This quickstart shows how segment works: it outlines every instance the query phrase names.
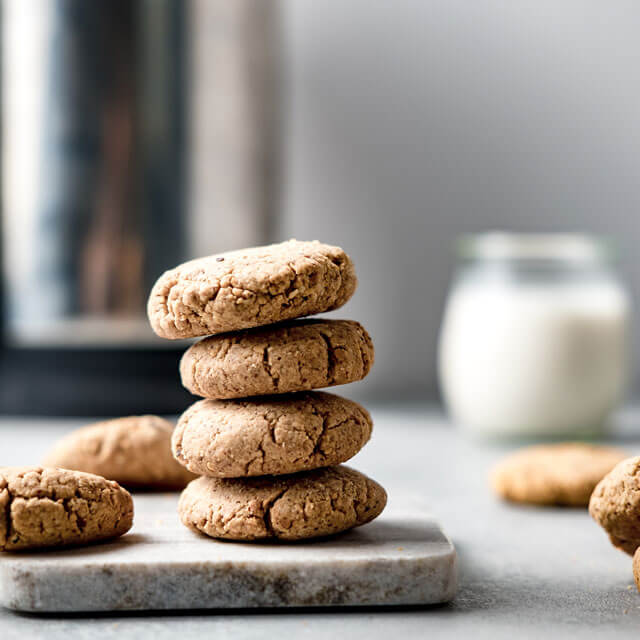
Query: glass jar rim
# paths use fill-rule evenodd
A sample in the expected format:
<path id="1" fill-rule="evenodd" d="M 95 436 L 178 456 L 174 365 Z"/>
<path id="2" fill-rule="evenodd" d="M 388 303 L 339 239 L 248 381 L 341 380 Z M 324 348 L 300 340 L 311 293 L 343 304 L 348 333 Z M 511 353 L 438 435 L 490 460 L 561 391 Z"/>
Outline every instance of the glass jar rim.
<path id="1" fill-rule="evenodd" d="M 494 231 L 485 233 L 460 235 L 457 239 L 456 245 L 458 258 L 464 260 L 513 261 L 548 261 L 570 263 L 588 263 L 614 260 L 616 253 L 612 240 L 604 236 L 584 233 L 520 233 Z"/>

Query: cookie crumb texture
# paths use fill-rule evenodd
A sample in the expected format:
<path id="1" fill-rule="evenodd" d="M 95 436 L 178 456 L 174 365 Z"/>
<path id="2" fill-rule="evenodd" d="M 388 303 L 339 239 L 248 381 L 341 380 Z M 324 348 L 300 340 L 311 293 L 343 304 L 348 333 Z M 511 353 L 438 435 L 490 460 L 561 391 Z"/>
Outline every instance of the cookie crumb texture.
<path id="1" fill-rule="evenodd" d="M 589 504 L 589 498 L 597 483 L 617 464 L 626 457 L 625 453 L 617 449 L 575 442 L 527 447 L 508 456 L 493 469 L 490 480 L 493 488 L 500 497 L 515 502 L 540 505 L 585 506 Z"/>
<path id="2" fill-rule="evenodd" d="M 190 483 L 181 495 L 179 506 L 180 519 L 185 526 L 215 538 L 248 541 L 266 539 L 276 539 L 292 541 L 335 534 L 369 522 L 382 512 L 386 504 L 386 493 L 381 486 L 363 474 L 344 466 L 336 466 L 294 475 L 271 478 L 232 479 L 200 478 Z"/>
<path id="3" fill-rule="evenodd" d="M 621 462 L 607 475 L 599 483 L 592 494 L 589 506 L 589 512 L 596 522 L 605 529 L 613 545 L 631 555 L 635 553 L 640 544 L 640 456 L 629 458 Z M 636 561 L 637 553 L 634 557 L 634 575 L 636 565 L 640 560 Z"/>
<path id="4" fill-rule="evenodd" d="M 207 399 L 196 402 L 180 418 L 173 435 L 172 446 L 175 458 L 188 469 L 197 474 L 223 478 L 285 474 L 338 464 L 352 458 L 369 440 L 372 430 L 372 421 L 368 412 L 359 404 L 336 395 L 322 392 L 309 392 L 296 394 L 249 399 L 220 401 Z"/>
<path id="5" fill-rule="evenodd" d="M 357 283 L 354 266 L 350 258 L 341 248 L 323 244 L 317 241 L 305 242 L 291 240 L 283 243 L 230 252 L 194 260 L 166 272 L 160 277 L 152 289 L 148 303 L 148 315 L 152 328 L 162 338 L 175 339 L 204 336 L 260 326 L 332 310 L 342 306 L 354 293 Z"/>
<path id="6" fill-rule="evenodd" d="M 130 488 L 159 489 L 183 489 L 195 476 L 175 461 L 171 452 L 171 437 L 174 427 L 170 422 L 157 416 L 145 415 L 141 416 L 130 416 L 102 422 L 87 426 L 72 432 L 60 440 L 44 459 L 43 467 L 56 467 L 93 473 L 115 481 Z"/>
<path id="7" fill-rule="evenodd" d="M 370 336 L 358 322 L 342 320 L 301 320 L 270 328 L 247 330 L 243 332 L 209 337 L 191 346 L 182 357 L 180 367 L 182 383 L 193 394 L 212 399 L 228 399 L 303 391 L 345 384 L 363 379 L 370 371 L 374 358 L 374 349 Z"/>
<path id="8" fill-rule="evenodd" d="M 9 551 L 85 544 L 116 537 L 125 533 L 131 528 L 133 520 L 133 503 L 131 495 L 116 483 L 95 475 L 61 469 L 0 467 L 0 550 Z"/>

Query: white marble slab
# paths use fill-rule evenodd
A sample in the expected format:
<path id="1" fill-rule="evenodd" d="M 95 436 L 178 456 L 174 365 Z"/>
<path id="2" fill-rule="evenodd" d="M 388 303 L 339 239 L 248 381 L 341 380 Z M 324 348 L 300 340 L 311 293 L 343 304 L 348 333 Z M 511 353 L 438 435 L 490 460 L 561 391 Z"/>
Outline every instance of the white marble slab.
<path id="1" fill-rule="evenodd" d="M 134 529 L 116 542 L 64 551 L 21 554 L 2 554 L 0 558 L 0 604 L 10 609 L 27 612 L 52 612 L 340 606 L 435 604 L 452 600 L 457 588 L 457 562 L 455 549 L 434 519 L 419 507 L 394 508 L 393 501 L 378 520 L 350 532 L 310 543 L 284 544 L 250 544 L 216 541 L 189 531 L 179 523 L 176 512 L 177 495 L 135 495 L 136 514 Z"/>

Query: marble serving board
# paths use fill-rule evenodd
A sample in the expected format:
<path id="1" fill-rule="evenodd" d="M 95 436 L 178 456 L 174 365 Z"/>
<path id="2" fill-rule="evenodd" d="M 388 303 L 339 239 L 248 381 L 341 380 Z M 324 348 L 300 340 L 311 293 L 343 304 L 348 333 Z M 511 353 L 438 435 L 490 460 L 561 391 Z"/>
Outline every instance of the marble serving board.
<path id="1" fill-rule="evenodd" d="M 77 612 L 333 606 L 412 605 L 441 603 L 453 599 L 457 586 L 457 563 L 455 549 L 433 517 L 419 507 L 394 508 L 392 502 L 376 521 L 340 535 L 305 543 L 269 543 L 253 544 L 218 541 L 193 533 L 180 524 L 176 512 L 177 494 L 136 494 L 135 499 L 135 525 L 128 534 L 113 542 L 63 551 L 32 553 L 5 553 L 0 556 L 0 604 L 10 609 L 26 612 Z"/>

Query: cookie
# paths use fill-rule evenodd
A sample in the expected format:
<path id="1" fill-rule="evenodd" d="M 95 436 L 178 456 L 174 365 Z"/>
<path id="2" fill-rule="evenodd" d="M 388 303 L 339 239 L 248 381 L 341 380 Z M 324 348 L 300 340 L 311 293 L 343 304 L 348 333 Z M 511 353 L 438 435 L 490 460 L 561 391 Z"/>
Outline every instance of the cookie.
<path id="1" fill-rule="evenodd" d="M 182 489 L 194 476 L 176 462 L 171 453 L 171 436 L 174 428 L 171 423 L 157 416 L 147 415 L 125 417 L 98 423 L 84 427 L 70 433 L 56 444 L 43 461 L 43 465 L 49 467 L 59 467 L 93 473 L 116 481 L 130 488 L 165 489 Z"/>
<path id="2" fill-rule="evenodd" d="M 0 469 L 0 550 L 7 551 L 85 544 L 124 535 L 131 527 L 133 520 L 133 504 L 131 495 L 116 483 L 96 475 L 61 469 L 6 467 Z"/>
<path id="3" fill-rule="evenodd" d="M 180 363 L 180 372 L 183 385 L 193 394 L 214 399 L 223 399 L 286 393 L 334 386 L 362 380 L 369 372 L 375 356 L 370 336 L 358 322 L 343 320 L 319 320 L 295 321 L 267 328 L 259 328 L 236 333 L 212 336 L 194 344 L 185 352 Z"/>
<path id="4" fill-rule="evenodd" d="M 640 544 L 640 456 L 624 459 L 600 481 L 593 492 L 589 505 L 589 511 L 594 520 L 605 529 L 613 545 L 633 556 Z"/>
<path id="5" fill-rule="evenodd" d="M 491 484 L 498 495 L 510 501 L 542 505 L 583 506 L 589 504 L 589 498 L 596 484 L 619 462 L 626 457 L 625 453 L 617 449 L 580 443 L 561 443 L 528 447 L 511 454 L 495 467 L 491 474 Z"/>
<path id="6" fill-rule="evenodd" d="M 354 293 L 357 283 L 353 262 L 341 248 L 316 242 L 303 242 L 291 240 L 283 243 L 224 253 L 190 261 L 164 273 L 153 286 L 148 303 L 148 316 L 153 330 L 161 337 L 169 339 L 187 338 L 215 334 L 266 325 L 336 309 L 344 304 Z"/>
<path id="7" fill-rule="evenodd" d="M 179 516 L 185 526 L 215 538 L 247 541 L 269 539 L 278 539 L 292 541 L 334 534 L 371 521 L 381 513 L 386 503 L 386 493 L 381 486 L 363 474 L 344 466 L 336 466 L 287 476 L 254 478 L 224 479 L 202 477 L 190 483 L 182 493 L 179 504 Z"/>
<path id="8" fill-rule="evenodd" d="M 175 458 L 190 471 L 202 475 L 225 478 L 287 474 L 337 464 L 353 457 L 369 440 L 372 429 L 371 417 L 365 409 L 355 402 L 325 392 L 307 392 L 298 394 L 250 399 L 222 401 L 207 399 L 196 402 L 180 417 L 172 438 L 172 447 Z"/>

